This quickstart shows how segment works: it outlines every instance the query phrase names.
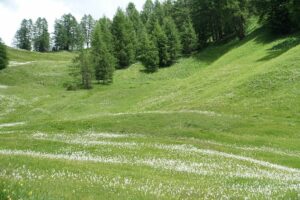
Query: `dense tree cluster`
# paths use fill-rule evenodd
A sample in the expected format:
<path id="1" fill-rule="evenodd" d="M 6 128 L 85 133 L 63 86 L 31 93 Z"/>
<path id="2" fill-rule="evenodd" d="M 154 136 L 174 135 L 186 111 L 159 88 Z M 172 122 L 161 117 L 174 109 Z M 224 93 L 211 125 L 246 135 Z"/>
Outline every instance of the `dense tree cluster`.
<path id="1" fill-rule="evenodd" d="M 262 20 L 265 20 L 274 33 L 283 34 L 287 34 L 300 29 L 300 1 L 298 0 L 263 0 L 265 1 L 257 0 L 253 0 L 253 4 L 255 7 L 257 14 L 259 14 Z"/>
<path id="2" fill-rule="evenodd" d="M 64 15 L 55 22 L 55 30 L 53 34 L 52 50 L 82 50 L 75 62 L 82 75 L 82 85 L 86 88 L 90 88 L 91 80 L 95 78 L 99 83 L 108 84 L 112 82 L 114 69 L 123 69 L 138 61 L 144 65 L 146 72 L 156 72 L 159 68 L 171 66 L 181 56 L 188 56 L 197 50 L 210 44 L 236 38 L 241 40 L 246 36 L 247 24 L 247 18 L 253 15 L 260 16 L 262 22 L 266 23 L 275 33 L 288 33 L 300 29 L 300 0 L 167 0 L 163 1 L 155 0 L 146 0 L 143 9 L 139 12 L 133 3 L 129 3 L 125 11 L 119 8 L 112 20 L 104 17 L 97 21 L 93 19 L 91 15 L 85 15 L 79 24 L 75 17 L 70 14 Z M 16 46 L 23 49 L 39 51 L 43 52 L 49 50 L 49 37 L 47 21 L 39 17 L 34 25 L 31 20 L 23 20 L 21 26 L 16 35 Z M 84 47 L 88 49 L 83 51 Z"/>
<path id="3" fill-rule="evenodd" d="M 7 54 L 6 47 L 2 41 L 0 37 L 0 70 L 1 70 L 7 67 L 8 63 L 8 59 Z"/>
<path id="4" fill-rule="evenodd" d="M 82 48 L 84 42 L 83 35 L 81 28 L 76 19 L 73 15 L 69 14 L 64 14 L 60 19 L 55 21 L 54 42 L 54 49 L 57 50 L 68 50 L 66 51 L 73 50 L 77 50 Z"/>

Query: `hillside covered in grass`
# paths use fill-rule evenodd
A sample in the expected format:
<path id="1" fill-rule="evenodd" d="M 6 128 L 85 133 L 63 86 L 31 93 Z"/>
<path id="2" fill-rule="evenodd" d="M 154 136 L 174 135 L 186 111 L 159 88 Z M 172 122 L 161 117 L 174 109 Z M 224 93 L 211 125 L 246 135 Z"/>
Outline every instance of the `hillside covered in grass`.
<path id="1" fill-rule="evenodd" d="M 275 38 L 259 28 L 242 41 L 234 41 L 209 47 L 201 52 L 189 58 L 182 58 L 172 67 L 164 68 L 153 74 L 145 73 L 141 64 L 137 63 L 126 69 L 117 71 L 112 85 L 95 85 L 93 90 L 66 91 L 64 85 L 69 78 L 69 68 L 76 53 L 38 53 L 9 49 L 10 66 L 0 73 L 0 182 L 4 183 L 2 195 L 20 196 L 30 199 L 67 198 L 92 199 L 100 195 L 112 199 L 123 197 L 130 199 L 173 199 L 184 198 L 197 199 L 201 198 L 218 199 L 227 197 L 238 198 L 245 197 L 263 199 L 295 199 L 300 198 L 300 73 L 300 43 L 298 35 Z M 13 195 L 12 188 L 18 188 Z"/>

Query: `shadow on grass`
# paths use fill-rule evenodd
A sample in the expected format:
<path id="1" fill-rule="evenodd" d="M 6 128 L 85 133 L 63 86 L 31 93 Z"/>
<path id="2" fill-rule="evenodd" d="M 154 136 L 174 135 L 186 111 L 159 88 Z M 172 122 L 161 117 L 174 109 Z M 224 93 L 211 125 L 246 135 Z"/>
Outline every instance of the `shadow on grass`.
<path id="1" fill-rule="evenodd" d="M 265 41 L 265 39 L 259 39 L 264 36 L 265 28 L 259 28 L 251 33 L 245 38 L 243 40 L 233 39 L 230 41 L 225 41 L 216 43 L 209 46 L 198 53 L 199 54 L 194 55 L 194 58 L 198 59 L 200 61 L 204 62 L 208 64 L 212 64 L 224 55 L 229 52 L 233 49 L 238 48 L 242 46 L 250 41 L 255 40 L 260 41 Z"/>
<path id="2" fill-rule="evenodd" d="M 153 74 L 157 72 L 158 71 L 151 71 L 144 69 L 140 69 L 142 70 L 138 70 L 142 73 L 149 74 Z"/>
<path id="3" fill-rule="evenodd" d="M 268 55 L 258 60 L 259 62 L 262 61 L 267 61 L 275 58 L 283 54 L 293 48 L 300 44 L 300 38 L 292 37 L 291 37 L 280 43 L 276 45 L 269 49 L 268 50 Z"/>

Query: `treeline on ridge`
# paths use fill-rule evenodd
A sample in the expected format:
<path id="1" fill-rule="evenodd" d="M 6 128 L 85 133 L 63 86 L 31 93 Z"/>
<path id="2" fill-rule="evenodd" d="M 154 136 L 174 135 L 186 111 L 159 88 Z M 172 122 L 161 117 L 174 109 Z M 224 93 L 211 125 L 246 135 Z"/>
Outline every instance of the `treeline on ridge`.
<path id="1" fill-rule="evenodd" d="M 112 21 L 105 17 L 95 21 L 91 15 L 85 15 L 78 24 L 75 17 L 70 14 L 64 15 L 55 22 L 55 30 L 51 39 L 48 30 L 48 25 L 46 19 L 40 18 L 33 24 L 32 20 L 23 20 L 20 29 L 16 32 L 15 43 L 18 48 L 43 52 L 51 50 L 56 51 L 65 50 L 69 51 L 80 50 L 80 55 L 75 59 L 72 72 L 77 81 L 81 80 L 80 85 L 87 89 L 92 87 L 92 80 L 96 79 L 99 83 L 108 84 L 113 82 L 113 73 L 115 69 L 123 69 L 138 61 L 144 65 L 146 72 L 156 72 L 159 68 L 171 66 L 181 56 L 190 56 L 194 51 L 204 48 L 209 44 L 236 38 L 242 39 L 246 36 L 247 20 L 250 16 L 258 16 L 264 24 L 268 25 L 275 34 L 287 34 L 299 30 L 299 20 L 300 1 L 296 0 L 173 0 L 158 1 L 146 0 L 141 12 L 138 11 L 133 3 L 129 3 L 126 10 L 118 9 Z"/>

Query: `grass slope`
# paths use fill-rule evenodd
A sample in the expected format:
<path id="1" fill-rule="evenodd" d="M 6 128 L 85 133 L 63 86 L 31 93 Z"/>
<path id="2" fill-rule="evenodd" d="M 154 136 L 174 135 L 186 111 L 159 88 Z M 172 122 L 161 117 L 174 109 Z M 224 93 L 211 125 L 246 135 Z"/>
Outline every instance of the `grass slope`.
<path id="1" fill-rule="evenodd" d="M 282 38 L 272 38 L 262 29 L 252 32 L 243 42 L 235 41 L 221 45 L 210 47 L 191 58 L 184 58 L 172 67 L 163 69 L 154 74 L 144 74 L 140 64 L 136 64 L 125 70 L 117 71 L 114 84 L 110 86 L 95 85 L 94 90 L 69 92 L 64 90 L 63 85 L 68 78 L 68 68 L 74 55 L 68 52 L 43 54 L 9 49 L 11 66 L 0 73 L 0 179 L 3 184 L 0 198 L 47 199 L 91 199 L 100 198 L 121 199 L 196 199 L 203 198 L 212 199 L 233 198 L 270 199 L 296 199 L 300 198 L 300 75 L 300 48 L 298 35 Z"/>

